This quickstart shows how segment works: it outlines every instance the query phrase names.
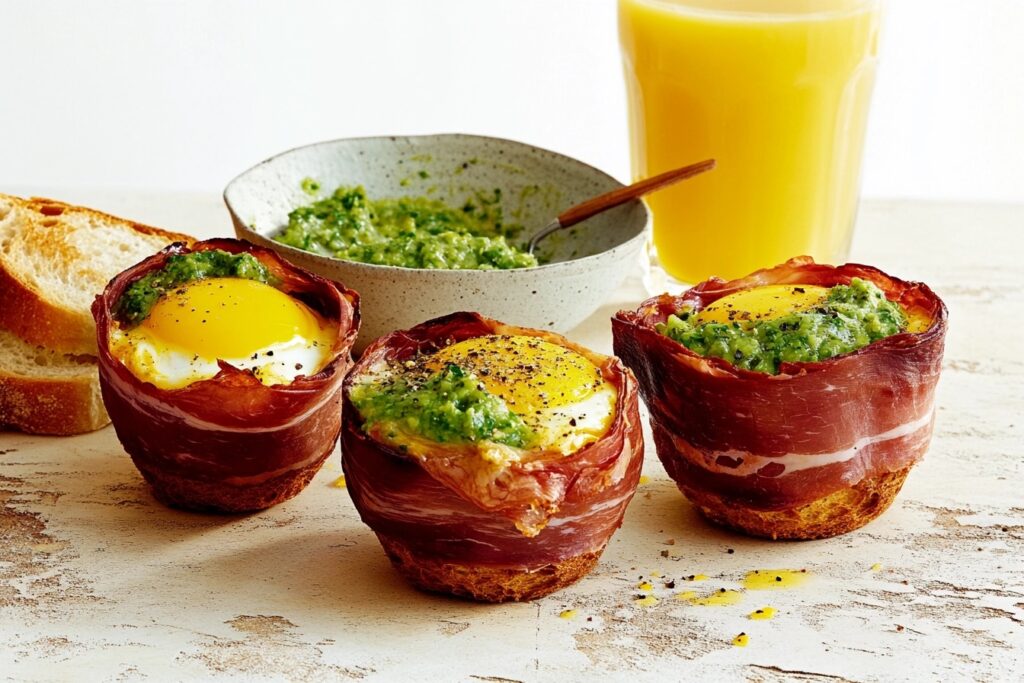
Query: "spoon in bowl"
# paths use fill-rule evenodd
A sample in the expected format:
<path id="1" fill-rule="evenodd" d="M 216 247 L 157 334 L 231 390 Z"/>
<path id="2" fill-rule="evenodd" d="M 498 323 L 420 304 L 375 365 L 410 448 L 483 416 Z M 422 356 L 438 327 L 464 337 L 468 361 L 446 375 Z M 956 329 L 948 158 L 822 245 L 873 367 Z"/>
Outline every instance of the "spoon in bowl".
<path id="1" fill-rule="evenodd" d="M 594 197 L 577 204 L 564 211 L 530 238 L 527 251 L 533 254 L 539 242 L 555 232 L 575 225 L 593 216 L 647 194 L 713 169 L 717 166 L 715 159 L 709 159 L 660 174 Z"/>

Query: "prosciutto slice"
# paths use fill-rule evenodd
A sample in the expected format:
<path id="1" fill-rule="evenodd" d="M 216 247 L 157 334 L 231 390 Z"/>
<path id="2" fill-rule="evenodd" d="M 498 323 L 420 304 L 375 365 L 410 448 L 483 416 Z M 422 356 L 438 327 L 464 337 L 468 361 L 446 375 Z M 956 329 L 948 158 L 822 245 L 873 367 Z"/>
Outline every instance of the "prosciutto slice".
<path id="1" fill-rule="evenodd" d="M 187 247 L 178 242 L 115 277 L 91 306 L 97 327 L 100 378 L 103 398 L 121 443 L 144 474 L 155 472 L 209 485 L 235 487 L 241 490 L 318 464 L 333 450 L 340 430 L 341 382 L 352 363 L 350 351 L 359 327 L 358 295 L 342 286 L 291 265 L 272 251 L 234 239 L 213 239 Z M 316 375 L 300 376 L 289 384 L 265 386 L 251 373 L 221 362 L 218 375 L 175 390 L 161 389 L 135 376 L 108 349 L 113 307 L 127 287 L 143 276 L 164 267 L 171 255 L 214 249 L 235 253 L 248 252 L 261 261 L 280 282 L 279 289 L 311 306 L 337 329 L 329 361 Z"/>
<path id="2" fill-rule="evenodd" d="M 712 278 L 678 296 L 663 295 L 644 301 L 636 311 L 621 311 L 612 318 L 615 353 L 636 373 L 649 412 L 657 451 L 668 473 L 679 483 L 757 510 L 779 510 L 799 506 L 858 483 L 865 477 L 900 470 L 919 460 L 928 448 L 934 420 L 934 394 L 940 371 L 947 323 L 946 305 L 924 284 L 896 279 L 872 267 L 852 263 L 837 267 L 815 263 L 807 256 L 730 282 Z M 739 369 L 722 359 L 701 356 L 654 329 L 683 307 L 702 309 L 718 299 L 744 289 L 771 284 L 804 284 L 828 287 L 848 283 L 855 277 L 873 282 L 912 316 L 931 322 L 922 333 L 898 333 L 857 350 L 819 363 L 784 363 L 776 376 Z"/>
<path id="3" fill-rule="evenodd" d="M 401 540 L 414 554 L 459 564 L 486 565 L 533 569 L 588 552 L 600 552 L 618 526 L 639 481 L 643 450 L 636 381 L 618 359 L 599 355 L 550 333 L 509 326 L 473 313 L 455 313 L 379 339 L 366 350 L 345 383 L 342 439 L 342 460 L 349 491 L 363 521 L 379 535 Z M 575 350 L 594 362 L 618 391 L 615 416 L 605 436 L 570 455 L 546 454 L 510 465 L 483 485 L 452 447 L 438 443 L 436 452 L 422 460 L 406 456 L 365 434 L 358 411 L 349 403 L 348 390 L 361 374 L 385 361 L 399 361 L 471 338 L 495 334 L 535 336 Z"/>

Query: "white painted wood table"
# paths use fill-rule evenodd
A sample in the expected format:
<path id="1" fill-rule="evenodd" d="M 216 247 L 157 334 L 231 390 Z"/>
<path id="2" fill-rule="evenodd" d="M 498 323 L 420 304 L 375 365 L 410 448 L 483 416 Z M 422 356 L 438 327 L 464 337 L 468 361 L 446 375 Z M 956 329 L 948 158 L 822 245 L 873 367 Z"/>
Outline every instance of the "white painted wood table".
<path id="1" fill-rule="evenodd" d="M 328 679 L 493 681 L 594 680 L 1022 680 L 1024 668 L 1024 207 L 895 203 L 864 206 L 853 256 L 902 277 L 927 281 L 947 301 L 951 318 L 934 441 L 889 513 L 860 531 L 825 541 L 795 543 L 758 541 L 714 528 L 697 516 L 665 474 L 649 444 L 645 481 L 596 571 L 575 586 L 532 604 L 480 605 L 415 592 L 392 571 L 373 535 L 360 522 L 345 490 L 329 486 L 341 471 L 336 453 L 304 494 L 274 509 L 246 517 L 207 516 L 170 510 L 155 502 L 109 428 L 75 438 L 44 438 L 0 433 L 0 676 L 12 680 Z M 50 192 L 63 198 L 201 236 L 230 233 L 228 219 L 216 196 L 97 192 Z M 801 588 L 744 592 L 738 605 L 699 607 L 674 598 L 676 592 L 738 588 L 748 570 L 805 567 L 811 577 Z M 646 296 L 635 273 L 612 301 L 570 336 L 596 349 L 610 352 L 609 316 Z M 640 579 L 651 579 L 657 605 L 635 605 Z M 773 621 L 751 621 L 746 615 L 768 604 L 779 612 Z M 742 631 L 750 635 L 745 649 L 730 643 Z M 706 573 L 706 582 L 682 582 L 682 578 Z"/>

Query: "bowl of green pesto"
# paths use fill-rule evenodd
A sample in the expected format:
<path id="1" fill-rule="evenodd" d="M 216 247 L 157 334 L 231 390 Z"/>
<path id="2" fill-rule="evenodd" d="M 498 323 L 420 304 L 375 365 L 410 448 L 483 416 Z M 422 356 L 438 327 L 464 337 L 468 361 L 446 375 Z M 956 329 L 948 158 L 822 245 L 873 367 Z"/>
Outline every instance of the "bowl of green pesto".
<path id="1" fill-rule="evenodd" d="M 548 238 L 533 255 L 524 248 L 529 236 L 566 208 L 587 198 L 623 186 L 611 176 L 568 156 L 510 140 L 458 134 L 343 139 L 313 144 L 279 154 L 242 173 L 228 184 L 223 195 L 238 237 L 274 249 L 298 265 L 359 291 L 364 315 L 357 351 L 380 335 L 455 311 L 466 310 L 532 327 L 566 333 L 604 304 L 630 271 L 641 266 L 650 216 L 643 202 L 633 201 Z"/>

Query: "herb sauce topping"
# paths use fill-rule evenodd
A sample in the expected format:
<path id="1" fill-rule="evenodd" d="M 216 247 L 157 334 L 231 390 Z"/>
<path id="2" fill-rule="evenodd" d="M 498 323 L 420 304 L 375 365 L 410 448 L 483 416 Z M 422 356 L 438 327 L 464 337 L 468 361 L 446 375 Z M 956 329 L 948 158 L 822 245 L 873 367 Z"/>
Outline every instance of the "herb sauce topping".
<path id="1" fill-rule="evenodd" d="M 476 375 L 453 364 L 448 364 L 438 372 L 421 371 L 396 374 L 381 382 L 367 382 L 355 385 L 350 392 L 350 399 L 364 420 L 364 429 L 373 430 L 386 440 L 398 439 L 400 431 L 418 434 L 436 443 L 455 443 L 492 442 L 520 448 L 529 446 L 534 436 L 520 417 L 511 411 L 503 399 L 487 391 Z"/>
<path id="2" fill-rule="evenodd" d="M 666 322 L 656 326 L 657 331 L 679 342 L 700 355 L 721 358 L 742 369 L 777 375 L 783 362 L 818 362 L 854 351 L 873 342 L 906 330 L 909 318 L 899 303 L 887 300 L 883 291 L 871 282 L 854 277 L 848 285 L 837 285 L 829 289 L 823 301 L 805 310 L 797 310 L 772 318 L 746 316 L 739 312 L 729 312 L 728 322 L 701 322 L 696 311 L 686 308 L 667 318 Z M 794 296 L 805 294 L 804 288 L 796 284 L 792 289 Z"/>

